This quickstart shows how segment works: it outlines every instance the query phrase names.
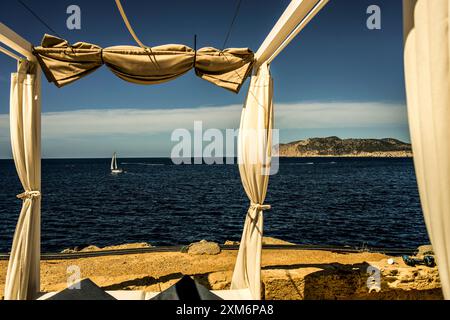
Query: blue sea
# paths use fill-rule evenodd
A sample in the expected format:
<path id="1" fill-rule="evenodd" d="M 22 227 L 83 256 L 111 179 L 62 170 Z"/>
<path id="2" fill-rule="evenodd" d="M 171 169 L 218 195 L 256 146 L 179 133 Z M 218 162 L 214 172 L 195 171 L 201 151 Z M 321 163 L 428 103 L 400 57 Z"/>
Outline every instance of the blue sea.
<path id="1" fill-rule="evenodd" d="M 101 246 L 134 242 L 147 242 L 153 245 L 178 245 L 206 239 L 223 243 L 226 239 L 239 241 L 248 204 L 247 198 L 241 186 L 237 165 L 175 165 L 167 158 L 119 159 L 119 165 L 127 171 L 123 174 L 115 175 L 110 174 L 110 159 L 73 159 L 43 160 L 42 167 L 42 252 L 55 252 L 71 247 L 90 244 Z M 429 243 L 421 212 L 412 159 L 344 158 L 281 158 L 279 173 L 271 177 L 266 201 L 273 209 L 265 212 L 264 232 L 266 236 L 276 237 L 299 244 L 382 247 L 391 248 L 414 248 L 419 245 Z M 0 252 L 9 252 L 22 201 L 14 196 L 22 191 L 13 162 L 9 160 L 0 160 Z"/>

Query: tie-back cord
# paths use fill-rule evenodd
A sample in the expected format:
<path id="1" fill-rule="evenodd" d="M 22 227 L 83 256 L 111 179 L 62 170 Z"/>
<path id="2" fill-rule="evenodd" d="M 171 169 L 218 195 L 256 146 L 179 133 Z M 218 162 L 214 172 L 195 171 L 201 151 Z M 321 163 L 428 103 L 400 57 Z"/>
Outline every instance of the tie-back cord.
<path id="1" fill-rule="evenodd" d="M 255 208 L 253 209 L 264 211 L 269 210 L 271 209 L 271 205 L 266 204 L 252 203 L 251 202 L 250 208 Z"/>
<path id="2" fill-rule="evenodd" d="M 23 200 L 36 198 L 41 197 L 41 192 L 36 190 L 32 190 L 30 191 L 26 191 L 22 193 L 17 195 L 17 199 L 18 198 Z"/>

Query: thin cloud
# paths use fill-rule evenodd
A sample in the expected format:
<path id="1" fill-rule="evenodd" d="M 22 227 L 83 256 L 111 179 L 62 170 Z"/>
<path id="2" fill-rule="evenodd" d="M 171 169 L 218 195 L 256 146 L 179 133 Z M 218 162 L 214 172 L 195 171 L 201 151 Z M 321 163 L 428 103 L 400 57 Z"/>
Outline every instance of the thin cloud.
<path id="1" fill-rule="evenodd" d="M 134 109 L 97 109 L 42 113 L 42 130 L 44 155 L 51 156 L 56 156 L 62 152 L 61 156 L 97 156 L 96 151 L 101 150 L 105 154 L 119 146 L 134 155 L 147 154 L 151 151 L 156 150 L 158 154 L 168 154 L 173 144 L 170 140 L 170 135 L 173 130 L 179 128 L 193 129 L 194 121 L 202 121 L 204 129 L 211 128 L 225 129 L 230 128 L 239 128 L 240 114 L 242 109 L 242 105 L 229 105 L 218 107 L 206 107 L 182 109 L 154 109 L 150 110 Z M 275 104 L 275 127 L 281 130 L 293 130 L 316 129 L 345 128 L 370 128 L 403 127 L 407 125 L 406 107 L 401 104 L 377 103 L 329 103 L 309 103 Z M 9 152 L 9 116 L 4 114 L 0 116 L 0 156 L 6 157 Z"/>
<path id="2" fill-rule="evenodd" d="M 194 121 L 203 121 L 204 127 L 215 128 L 231 128 L 239 126 L 240 110 L 240 106 L 234 105 L 232 106 L 183 109 L 156 109 L 151 110 L 133 109 L 119 109 L 107 110 L 99 109 L 45 113 L 42 120 L 43 134 L 44 137 L 71 137 L 119 134 L 129 135 L 138 134 L 153 134 L 157 133 L 170 132 L 178 128 L 184 128 L 189 129 L 193 128 Z"/>
<path id="3" fill-rule="evenodd" d="M 238 104 L 218 107 L 208 107 L 181 109 L 154 109 L 150 110 L 140 109 L 98 109 L 43 113 L 42 118 L 43 137 L 53 138 L 119 134 L 140 134 L 168 132 L 178 128 L 192 129 L 194 121 L 202 121 L 205 128 L 238 128 L 242 106 Z M 405 125 L 407 121 L 406 107 L 401 104 L 367 103 L 299 103 L 295 104 L 275 104 L 275 126 L 280 129 L 311 128 L 366 127 Z M 3 131 L 7 123 L 8 115 L 0 115 L 0 124 Z"/>

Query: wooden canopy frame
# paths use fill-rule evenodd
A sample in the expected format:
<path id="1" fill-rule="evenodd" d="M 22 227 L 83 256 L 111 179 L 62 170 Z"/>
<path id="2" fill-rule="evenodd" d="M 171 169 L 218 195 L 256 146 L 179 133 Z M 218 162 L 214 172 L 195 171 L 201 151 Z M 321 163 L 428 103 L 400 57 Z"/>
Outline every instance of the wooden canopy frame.
<path id="1" fill-rule="evenodd" d="M 258 50 L 255 56 L 255 65 L 254 70 L 257 70 L 264 63 L 270 64 L 275 58 L 304 28 L 328 2 L 330 0 L 292 0 L 270 32 Z M 27 41 L 4 24 L 0 23 L 0 43 L 14 51 L 12 52 L 0 45 L 0 52 L 5 54 L 12 58 L 19 60 L 25 59 L 32 63 L 36 66 L 36 97 L 39 114 L 41 114 L 41 85 L 42 71 L 36 58 L 32 53 L 33 47 L 31 43 Z M 37 137 L 39 154 L 41 149 L 41 144 L 40 137 Z M 40 127 L 41 123 L 41 119 L 39 115 L 36 125 Z"/>

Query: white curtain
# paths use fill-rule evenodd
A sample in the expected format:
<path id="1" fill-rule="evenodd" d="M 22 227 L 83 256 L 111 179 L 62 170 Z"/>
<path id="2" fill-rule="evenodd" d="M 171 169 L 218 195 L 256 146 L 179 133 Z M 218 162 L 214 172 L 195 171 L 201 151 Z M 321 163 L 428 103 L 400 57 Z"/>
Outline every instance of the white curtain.
<path id="1" fill-rule="evenodd" d="M 450 0 L 404 0 L 404 29 L 405 35 L 404 52 L 406 85 L 409 123 L 414 155 L 414 160 L 422 207 L 428 232 L 437 260 L 444 297 L 450 300 L 450 51 L 449 21 L 450 7 Z"/>
<path id="2" fill-rule="evenodd" d="M 238 153 L 239 169 L 243 186 L 250 201 L 250 205 L 247 214 L 231 285 L 231 289 L 242 289 L 249 288 L 254 299 L 258 301 L 261 297 L 261 259 L 263 228 L 263 211 L 271 208 L 264 203 L 268 186 L 272 146 L 273 108 L 272 100 L 273 92 L 273 87 L 268 65 L 264 63 L 252 78 L 246 102 L 242 112 L 240 130 L 238 140 Z"/>
<path id="3" fill-rule="evenodd" d="M 35 74 L 30 74 L 31 70 L 36 68 L 26 61 L 20 63 L 18 72 L 11 75 L 10 106 L 10 124 L 12 151 L 18 175 L 25 192 L 17 196 L 23 200 L 22 207 L 14 235 L 10 258 L 8 266 L 5 287 L 5 300 L 12 300 L 33 299 L 40 288 L 40 203 L 41 176 L 40 131 L 40 100 L 37 94 L 39 90 L 37 86 L 39 82 L 35 80 Z"/>

